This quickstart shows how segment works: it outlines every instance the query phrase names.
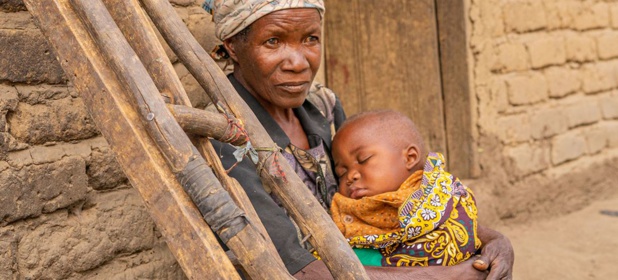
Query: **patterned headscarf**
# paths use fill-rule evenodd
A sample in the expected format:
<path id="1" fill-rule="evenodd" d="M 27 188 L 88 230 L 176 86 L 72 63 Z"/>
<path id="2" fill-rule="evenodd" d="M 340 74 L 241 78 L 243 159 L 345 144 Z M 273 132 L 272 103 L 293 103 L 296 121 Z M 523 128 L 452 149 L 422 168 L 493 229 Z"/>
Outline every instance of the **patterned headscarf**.
<path id="1" fill-rule="evenodd" d="M 296 8 L 316 8 L 322 17 L 325 10 L 323 0 L 205 0 L 202 6 L 205 10 L 212 14 L 215 25 L 215 33 L 216 37 L 223 41 L 231 37 L 241 31 L 260 18 L 270 13 L 280 10 Z"/>

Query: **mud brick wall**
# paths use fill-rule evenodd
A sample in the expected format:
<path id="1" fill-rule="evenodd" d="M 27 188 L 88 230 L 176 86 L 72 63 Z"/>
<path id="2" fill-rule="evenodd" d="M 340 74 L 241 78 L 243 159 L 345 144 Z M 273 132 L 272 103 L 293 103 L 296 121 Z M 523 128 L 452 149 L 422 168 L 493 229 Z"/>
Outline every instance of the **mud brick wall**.
<path id="1" fill-rule="evenodd" d="M 541 216 L 554 212 L 569 212 L 584 206 L 588 202 L 616 192 L 618 185 L 606 178 L 615 172 L 618 155 L 618 1 L 576 0 L 469 0 L 471 82 L 477 103 L 475 113 L 480 163 L 483 173 L 480 184 L 492 190 L 493 212 L 501 219 L 522 221 L 534 216 Z"/>
<path id="2" fill-rule="evenodd" d="M 116 162 L 107 144 L 90 117 L 81 99 L 68 82 L 49 45 L 20 0 L 0 0 L 0 279 L 184 279 L 185 277 L 150 217 L 137 191 L 132 188 Z M 177 0 L 171 2 L 205 48 L 213 48 L 211 17 L 203 12 L 196 1 Z M 175 66 L 195 106 L 204 106 L 208 102 L 193 78 L 183 66 L 176 62 Z"/>

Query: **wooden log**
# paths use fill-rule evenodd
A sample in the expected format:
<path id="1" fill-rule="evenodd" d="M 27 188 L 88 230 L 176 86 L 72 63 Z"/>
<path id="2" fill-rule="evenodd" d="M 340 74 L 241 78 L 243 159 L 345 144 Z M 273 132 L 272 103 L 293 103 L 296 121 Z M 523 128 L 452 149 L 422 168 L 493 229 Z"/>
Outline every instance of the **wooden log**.
<path id="1" fill-rule="evenodd" d="M 141 63 L 145 66 L 152 79 L 167 103 L 191 106 L 190 101 L 167 56 L 163 47 L 158 39 L 154 29 L 152 28 L 150 20 L 141 8 L 137 0 L 102 0 L 117 25 L 120 29 L 129 43 L 140 59 Z"/>
<path id="2" fill-rule="evenodd" d="M 164 98 L 171 103 L 191 107 L 190 101 L 185 91 L 154 30 L 150 24 L 150 18 L 143 11 L 136 0 L 105 0 L 104 2 L 126 38 L 132 38 L 129 42 L 146 68 Z M 216 160 L 208 160 L 216 175 L 239 207 L 243 210 L 263 236 L 271 243 L 270 239 L 244 191 L 238 184 L 234 184 L 222 167 L 220 161 Z M 191 138 L 204 157 L 214 152 L 213 147 L 208 139 Z M 238 139 L 236 144 L 241 144 L 244 140 Z M 277 251 L 272 247 L 273 252 Z"/>
<path id="3" fill-rule="evenodd" d="M 297 222 L 304 234 L 310 236 L 309 240 L 317 250 L 331 272 L 336 279 L 369 279 L 358 259 L 327 213 L 320 205 L 286 161 L 279 152 L 272 152 L 261 150 L 258 154 L 263 167 L 260 175 L 264 184 L 269 185 L 274 193 L 278 196 L 292 218 Z M 209 95 L 214 102 L 219 102 L 228 106 L 230 110 L 246 127 L 254 147 L 277 149 L 276 145 L 272 140 L 253 113 L 235 91 L 221 70 L 195 40 L 183 22 L 179 19 L 170 3 L 165 0 L 142 0 L 145 9 L 167 42 L 192 74 Z"/>
<path id="4" fill-rule="evenodd" d="M 141 8 L 137 0 L 104 0 L 105 5 L 125 36 L 125 38 L 131 38 L 129 42 L 150 74 L 157 87 L 164 97 L 172 103 L 182 105 L 168 105 L 178 108 L 171 113 L 178 112 L 183 116 L 193 112 L 199 115 L 208 111 L 193 109 L 189 99 L 151 24 L 150 19 Z M 211 157 L 216 154 L 209 140 L 205 138 L 194 137 L 190 136 L 191 140 L 209 163 L 222 185 L 228 192 L 234 201 L 245 213 L 251 222 L 265 239 L 271 253 L 276 259 L 271 260 L 282 263 L 266 231 L 246 194 L 237 181 L 229 177 L 223 167 L 218 157 Z M 232 116 L 224 116 L 220 114 L 210 114 L 196 118 L 197 123 L 186 121 L 187 128 L 183 127 L 184 130 L 198 135 L 212 137 L 223 142 L 227 139 L 236 145 L 243 145 L 247 140 L 246 133 L 237 133 L 229 137 L 230 132 L 238 132 L 238 121 Z M 226 120 L 225 125 L 221 126 L 220 122 L 215 124 L 203 123 L 210 120 L 217 121 Z M 203 129 L 209 130 L 213 129 L 212 133 L 203 134 Z M 186 123 L 181 119 L 179 123 L 182 127 Z"/>
<path id="5" fill-rule="evenodd" d="M 260 278 L 287 279 L 291 278 L 282 262 L 276 263 L 277 258 L 264 238 L 246 218 L 244 212 L 240 210 L 222 186 L 204 160 L 193 147 L 189 139 L 167 109 L 147 71 L 116 25 L 106 8 L 100 0 L 70 0 L 76 11 L 99 46 L 102 53 L 108 60 L 126 89 L 132 93 L 138 109 L 142 114 L 147 130 L 168 162 L 181 184 L 195 203 L 207 222 L 217 233 L 220 238 L 238 257 L 243 267 L 252 278 Z"/>
<path id="6" fill-rule="evenodd" d="M 64 70 L 81 96 L 93 119 L 106 139 L 132 185 L 139 191 L 155 223 L 165 238 L 168 246 L 189 279 L 239 279 L 235 270 L 196 208 L 178 182 L 164 158 L 146 132 L 140 116 L 127 100 L 127 94 L 112 70 L 100 54 L 98 49 L 67 0 L 25 0 L 24 2 L 53 48 Z M 215 266 L 212 260 L 217 261 Z"/>
<path id="7" fill-rule="evenodd" d="M 197 136 L 210 137 L 223 142 L 232 144 L 236 146 L 240 146 L 246 143 L 248 139 L 247 135 L 231 124 L 238 122 L 233 117 L 229 118 L 222 114 L 180 105 L 168 105 L 168 108 L 176 120 L 183 129 L 184 131 Z"/>

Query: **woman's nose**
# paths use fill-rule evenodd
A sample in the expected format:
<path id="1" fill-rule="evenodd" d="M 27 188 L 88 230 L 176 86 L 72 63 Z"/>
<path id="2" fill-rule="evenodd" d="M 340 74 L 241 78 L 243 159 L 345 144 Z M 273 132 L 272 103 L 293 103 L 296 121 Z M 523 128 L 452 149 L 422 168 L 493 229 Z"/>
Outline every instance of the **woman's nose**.
<path id="1" fill-rule="evenodd" d="M 309 68 L 309 62 L 307 58 L 300 48 L 301 47 L 296 47 L 288 46 L 286 49 L 286 57 L 284 62 L 281 68 L 286 71 L 301 72 Z"/>

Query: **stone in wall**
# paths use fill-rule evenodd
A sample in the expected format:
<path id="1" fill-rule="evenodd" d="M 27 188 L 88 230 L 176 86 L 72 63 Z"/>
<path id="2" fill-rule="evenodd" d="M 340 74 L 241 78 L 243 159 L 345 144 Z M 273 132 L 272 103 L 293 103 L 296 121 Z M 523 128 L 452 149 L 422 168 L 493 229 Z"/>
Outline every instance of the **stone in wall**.
<path id="1" fill-rule="evenodd" d="M 612 26 L 614 28 L 618 28 L 618 3 L 612 3 L 611 6 L 610 10 L 610 14 Z"/>
<path id="2" fill-rule="evenodd" d="M 533 68 L 541 68 L 553 65 L 560 65 L 566 63 L 566 52 L 564 40 L 561 36 L 543 36 L 545 37 L 540 37 L 533 40 L 526 45 L 530 56 L 531 64 Z"/>
<path id="3" fill-rule="evenodd" d="M 6 154 L 10 151 L 18 148 L 19 146 L 17 142 L 9 132 L 8 134 L 9 128 L 6 116 L 10 111 L 14 111 L 17 107 L 19 101 L 16 89 L 13 87 L 0 85 L 0 160 L 6 160 Z"/>
<path id="4" fill-rule="evenodd" d="M 160 242 L 151 250 L 143 251 L 132 255 L 119 257 L 100 267 L 80 274 L 81 279 L 97 280 L 120 279 L 171 279 L 180 280 L 187 279 L 173 256 L 167 248 L 166 244 Z"/>
<path id="5" fill-rule="evenodd" d="M 86 171 L 88 175 L 88 183 L 94 190 L 109 190 L 119 186 L 128 184 L 128 180 L 117 162 L 110 149 L 103 149 L 101 150 L 93 150 L 90 158 L 87 162 L 87 166 Z"/>
<path id="6" fill-rule="evenodd" d="M 89 191 L 87 184 L 87 176 L 85 172 L 85 161 L 79 157 L 69 157 L 49 164 L 31 165 L 18 169 L 10 168 L 0 172 L 0 181 L 4 185 L 0 190 L 0 224 L 7 224 L 25 218 L 37 217 L 44 213 L 50 213 L 70 206 L 86 199 Z"/>
<path id="7" fill-rule="evenodd" d="M 587 151 L 585 138 L 581 134 L 579 131 L 570 131 L 566 133 L 555 137 L 554 137 L 552 141 L 551 156 L 552 163 L 555 165 L 561 164 L 567 161 L 573 160 L 585 155 Z"/>
<path id="8" fill-rule="evenodd" d="M 498 133 L 499 138 L 502 142 L 506 144 L 522 142 L 529 141 L 531 137 L 530 132 L 530 116 L 526 114 L 519 114 L 515 115 L 511 115 L 498 118 L 494 120 Z"/>
<path id="9" fill-rule="evenodd" d="M 595 154 L 600 152 L 608 146 L 609 135 L 611 132 L 606 130 L 604 125 L 598 125 L 590 128 L 586 130 L 584 134 L 586 139 L 587 149 L 587 154 Z"/>
<path id="10" fill-rule="evenodd" d="M 582 82 L 580 78 L 580 72 L 576 69 L 572 69 L 568 67 L 549 67 L 544 72 L 548 84 L 549 90 L 549 96 L 555 98 L 560 98 L 578 92 L 582 86 Z"/>
<path id="11" fill-rule="evenodd" d="M 583 125 L 593 124 L 601 119 L 601 111 L 599 107 L 596 99 L 581 99 L 568 104 L 564 104 L 565 109 L 564 109 L 568 122 L 570 128 L 571 128 Z"/>
<path id="12" fill-rule="evenodd" d="M 534 144 L 524 143 L 514 147 L 506 147 L 505 152 L 508 158 L 511 160 L 512 164 L 515 168 L 511 170 L 514 176 L 523 176 L 544 170 L 550 167 L 549 149 L 548 149 L 539 143 Z"/>
<path id="13" fill-rule="evenodd" d="M 528 32 L 541 29 L 546 26 L 545 10 L 543 8 L 541 1 L 517 1 L 515 2 L 510 2 L 504 5 L 502 12 L 506 27 L 508 31 L 523 32 Z"/>
<path id="14" fill-rule="evenodd" d="M 580 1 L 579 3 L 581 6 L 576 5 L 572 6 L 572 10 L 570 11 L 573 15 L 575 29 L 580 30 L 585 30 L 602 28 L 610 25 L 610 19 L 609 8 L 606 3 L 601 2 L 597 3 L 590 1 Z"/>
<path id="15" fill-rule="evenodd" d="M 618 57 L 618 32 L 609 32 L 601 35 L 597 38 L 598 52 L 600 59 L 610 59 Z"/>
<path id="16" fill-rule="evenodd" d="M 593 60 L 597 59 L 597 44 L 594 38 L 586 33 L 568 33 L 565 37 L 566 53 L 566 57 L 568 61 L 581 62 L 593 61 Z"/>
<path id="17" fill-rule="evenodd" d="M 511 104 L 516 106 L 519 105 L 525 105 L 537 103 L 546 99 L 548 95 L 548 86 L 546 78 L 542 74 L 535 72 L 528 72 L 526 73 L 519 74 L 512 77 L 506 81 L 508 90 L 508 99 Z"/>
<path id="18" fill-rule="evenodd" d="M 0 228 L 0 259 L 4 260 L 0 262 L 0 279 L 18 279 L 17 269 L 18 271 L 17 264 L 16 256 L 17 248 L 17 240 L 14 233 L 8 230 L 4 230 Z"/>
<path id="19" fill-rule="evenodd" d="M 15 83 L 45 83 L 56 84 L 65 82 L 66 78 L 62 69 L 56 60 L 51 48 L 41 33 L 35 30 L 6 30 L 0 29 L 0 65 L 4 66 L 0 68 L 0 81 L 5 80 Z"/>
<path id="20" fill-rule="evenodd" d="M 22 100 L 12 113 L 7 115 L 7 120 L 11 128 L 10 131 L 15 138 L 22 142 L 30 144 L 42 144 L 47 142 L 60 141 L 68 141 L 86 139 L 98 135 L 98 130 L 86 110 L 85 106 L 80 98 L 72 98 L 66 87 L 46 87 L 18 87 L 20 98 Z"/>
<path id="21" fill-rule="evenodd" d="M 59 211 L 47 216 L 25 228 L 16 229 L 20 236 L 17 248 L 17 260 L 20 273 L 22 277 L 37 279 L 44 277 L 50 279 L 80 278 L 75 276 L 101 266 L 119 254 L 131 254 L 152 249 L 156 241 L 154 226 L 139 197 L 133 189 L 126 189 L 121 191 L 100 194 L 96 196 L 83 208 L 78 208 L 72 211 Z"/>
<path id="22" fill-rule="evenodd" d="M 553 107 L 549 108 L 542 108 L 536 109 L 534 113 L 531 114 L 530 119 L 531 119 L 530 126 L 531 135 L 533 139 L 540 140 L 548 138 L 565 132 L 568 130 L 568 126 L 567 117 L 564 111 L 561 107 Z"/>
<path id="23" fill-rule="evenodd" d="M 27 9 L 26 8 L 22 0 L 0 0 L 0 11 L 9 12 L 25 11 Z"/>
<path id="24" fill-rule="evenodd" d="M 614 92 L 611 94 L 609 94 L 599 99 L 599 103 L 604 119 L 617 119 L 618 117 L 618 92 Z"/>
<path id="25" fill-rule="evenodd" d="M 528 54 L 525 45 L 521 43 L 513 42 L 506 42 L 496 46 L 497 51 L 495 63 L 492 67 L 492 71 L 503 72 L 522 71 L 526 70 L 530 68 L 529 63 Z"/>
<path id="26" fill-rule="evenodd" d="M 611 61 L 605 61 L 592 64 L 587 64 L 582 67 L 580 73 L 582 81 L 582 90 L 586 93 L 592 94 L 597 93 L 604 91 L 610 90 L 615 87 L 618 83 L 615 74 L 618 67 L 618 63 Z"/>

